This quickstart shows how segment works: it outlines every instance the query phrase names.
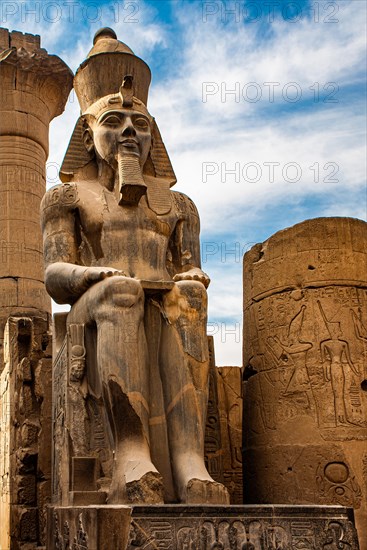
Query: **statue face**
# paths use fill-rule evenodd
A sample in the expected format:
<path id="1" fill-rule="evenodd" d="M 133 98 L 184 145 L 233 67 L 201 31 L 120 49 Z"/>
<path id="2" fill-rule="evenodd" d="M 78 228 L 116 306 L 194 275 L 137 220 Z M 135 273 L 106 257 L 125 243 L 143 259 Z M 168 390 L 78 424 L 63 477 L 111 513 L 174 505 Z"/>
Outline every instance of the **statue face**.
<path id="1" fill-rule="evenodd" d="M 149 119 L 143 114 L 137 111 L 130 109 L 121 109 L 119 110 L 113 110 L 103 113 L 92 125 L 94 145 L 97 155 L 113 167 L 116 168 L 117 162 L 117 154 L 132 154 L 139 157 L 140 166 L 143 167 L 147 159 L 151 144 L 151 131 Z"/>

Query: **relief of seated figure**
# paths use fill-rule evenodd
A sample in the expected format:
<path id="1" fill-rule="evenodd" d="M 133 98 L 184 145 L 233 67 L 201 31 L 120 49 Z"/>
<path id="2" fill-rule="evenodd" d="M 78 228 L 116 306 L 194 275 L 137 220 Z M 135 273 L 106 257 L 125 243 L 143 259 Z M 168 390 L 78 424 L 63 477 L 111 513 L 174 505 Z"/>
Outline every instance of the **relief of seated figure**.
<path id="1" fill-rule="evenodd" d="M 107 503 L 162 503 L 165 499 L 165 478 L 152 451 L 152 429 L 159 420 L 153 413 L 155 396 L 152 387 L 152 349 L 156 350 L 168 446 L 166 461 L 170 465 L 176 502 L 228 504 L 228 490 L 211 478 L 204 464 L 204 434 L 208 394 L 208 349 L 206 332 L 208 276 L 200 268 L 199 219 L 195 205 L 185 195 L 169 190 L 176 180 L 156 124 L 146 107 L 150 75 L 148 66 L 118 40 L 112 29 L 102 29 L 95 37 L 93 49 L 76 74 L 75 87 L 82 110 L 61 171 L 62 183 L 47 192 L 41 205 L 47 290 L 56 303 L 72 305 L 67 321 L 68 328 L 82 325 L 96 337 L 93 372 L 85 372 L 80 361 L 70 376 L 90 387 L 97 378 L 112 440 L 114 461 Z M 91 352 L 86 344 L 86 360 Z M 154 441 L 154 448 L 159 448 L 159 441 Z"/>

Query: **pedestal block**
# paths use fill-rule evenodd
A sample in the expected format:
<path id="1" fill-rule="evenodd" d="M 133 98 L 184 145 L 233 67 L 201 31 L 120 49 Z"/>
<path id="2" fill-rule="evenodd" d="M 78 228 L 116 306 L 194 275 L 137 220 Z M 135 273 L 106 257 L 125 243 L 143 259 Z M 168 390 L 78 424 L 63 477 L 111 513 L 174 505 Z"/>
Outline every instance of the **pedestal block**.
<path id="1" fill-rule="evenodd" d="M 306 221 L 276 234 L 267 241 L 252 248 L 244 257 L 244 437 L 244 494 L 246 503 L 343 505 L 354 508 L 362 549 L 367 549 L 367 390 L 367 223 L 357 219 L 337 218 L 322 218 Z"/>
<path id="2" fill-rule="evenodd" d="M 341 507 L 223 506 L 184 506 L 176 505 L 155 506 L 128 507 L 122 506 L 58 507 L 50 507 L 48 516 L 49 522 L 48 550 L 71 548 L 82 550 L 135 550 L 139 549 L 152 550 L 164 549 L 171 550 L 212 550 L 216 549 L 231 550 L 331 550 L 342 549 L 355 550 L 359 549 L 356 531 L 353 524 L 353 511 Z"/>

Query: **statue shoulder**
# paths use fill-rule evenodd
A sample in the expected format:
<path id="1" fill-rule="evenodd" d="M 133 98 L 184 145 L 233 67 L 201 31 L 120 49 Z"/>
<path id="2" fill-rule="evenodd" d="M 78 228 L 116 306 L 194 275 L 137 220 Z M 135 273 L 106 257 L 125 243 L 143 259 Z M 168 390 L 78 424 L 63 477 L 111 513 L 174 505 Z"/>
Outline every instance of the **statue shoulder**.
<path id="1" fill-rule="evenodd" d="M 192 216 L 199 217 L 198 211 L 195 204 L 188 196 L 183 193 L 176 191 L 171 191 L 173 199 L 175 206 L 179 213 L 185 216 Z"/>
<path id="2" fill-rule="evenodd" d="M 78 184 L 74 182 L 66 183 L 59 184 L 49 189 L 44 196 L 41 202 L 40 210 L 41 214 L 41 218 L 42 230 L 44 230 L 47 225 L 51 224 L 53 226 L 57 224 L 57 220 L 63 219 L 67 219 L 69 215 L 73 213 L 77 206 L 79 201 Z"/>
<path id="3" fill-rule="evenodd" d="M 52 215 L 56 215 L 55 214 L 59 208 L 60 212 L 67 210 L 71 210 L 75 208 L 79 200 L 78 191 L 78 184 L 74 182 L 64 183 L 56 185 L 47 191 L 42 200 L 41 205 L 41 213 L 45 216 L 48 210 L 52 210 Z"/>

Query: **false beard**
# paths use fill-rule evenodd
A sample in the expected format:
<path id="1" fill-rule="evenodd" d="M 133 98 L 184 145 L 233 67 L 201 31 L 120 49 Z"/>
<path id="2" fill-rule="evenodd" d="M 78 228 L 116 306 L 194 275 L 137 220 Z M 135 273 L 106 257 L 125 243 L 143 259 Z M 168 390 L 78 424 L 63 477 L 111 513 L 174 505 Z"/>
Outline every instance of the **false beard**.
<path id="1" fill-rule="evenodd" d="M 118 166 L 118 173 L 120 193 L 119 205 L 138 205 L 140 198 L 147 192 L 147 187 L 144 181 L 141 167 L 139 162 L 139 158 L 136 154 L 130 153 L 122 152 L 120 147 L 117 158 Z"/>

